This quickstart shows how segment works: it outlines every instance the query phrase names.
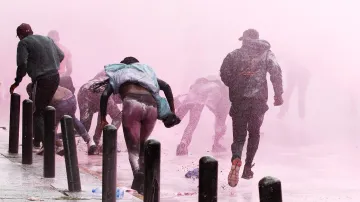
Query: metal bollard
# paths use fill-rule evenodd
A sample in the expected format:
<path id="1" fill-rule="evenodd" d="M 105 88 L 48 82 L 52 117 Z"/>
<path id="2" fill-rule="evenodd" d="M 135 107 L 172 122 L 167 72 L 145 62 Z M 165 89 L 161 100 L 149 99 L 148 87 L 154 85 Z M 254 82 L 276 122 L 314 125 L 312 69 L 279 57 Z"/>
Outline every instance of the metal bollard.
<path id="1" fill-rule="evenodd" d="M 64 155 L 66 166 L 67 177 L 68 185 L 68 190 L 71 192 L 80 192 L 81 190 L 81 184 L 79 168 L 78 163 L 77 153 L 76 142 L 74 132 L 74 128 L 73 121 L 71 117 L 67 115 L 65 115 L 61 120 L 61 126 L 62 136 L 64 148 Z"/>
<path id="2" fill-rule="evenodd" d="M 281 181 L 276 178 L 268 176 L 269 177 L 265 177 L 260 180 L 258 186 L 259 186 L 259 190 L 260 202 L 282 202 L 282 196 Z"/>
<path id="3" fill-rule="evenodd" d="M 32 164 L 33 158 L 32 153 L 33 155 L 33 103 L 31 100 L 27 99 L 23 101 L 22 122 L 22 164 Z"/>
<path id="4" fill-rule="evenodd" d="M 201 202 L 216 202 L 217 200 L 217 196 L 218 174 L 218 161 L 215 159 L 209 156 L 205 156 L 200 159 L 199 164 L 199 196 L 198 201 Z"/>
<path id="5" fill-rule="evenodd" d="M 150 139 L 152 140 L 148 140 L 145 142 L 144 155 L 144 167 L 145 165 L 144 171 L 145 169 L 144 176 L 145 179 L 144 184 L 144 202 L 159 202 L 160 200 L 160 171 L 161 149 L 161 144 L 159 141 Z"/>
<path id="6" fill-rule="evenodd" d="M 49 106 L 45 108 L 44 117 L 44 177 L 47 178 L 54 178 L 55 176 L 55 123 L 56 111 L 54 107 Z"/>
<path id="7" fill-rule="evenodd" d="M 18 153 L 19 143 L 19 131 L 20 111 L 20 95 L 15 93 L 14 93 L 12 94 L 11 95 L 10 114 L 9 137 L 9 153 L 13 153 L 17 154 Z"/>
<path id="8" fill-rule="evenodd" d="M 102 201 L 105 202 L 115 202 L 116 200 L 116 191 L 117 169 L 117 130 L 115 126 L 111 125 L 106 125 L 103 130 L 103 167 L 102 174 L 103 172 L 102 179 Z"/>

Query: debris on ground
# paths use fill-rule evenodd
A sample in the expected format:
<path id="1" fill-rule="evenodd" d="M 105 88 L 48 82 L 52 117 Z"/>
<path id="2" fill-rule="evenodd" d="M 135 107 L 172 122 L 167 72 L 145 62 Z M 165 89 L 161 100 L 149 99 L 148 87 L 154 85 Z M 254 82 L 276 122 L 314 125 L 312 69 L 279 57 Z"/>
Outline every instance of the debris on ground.
<path id="1" fill-rule="evenodd" d="M 186 178 L 199 178 L 199 168 L 195 168 L 195 169 L 188 171 L 185 175 Z"/>
<path id="2" fill-rule="evenodd" d="M 40 199 L 41 198 L 35 197 L 31 197 L 27 199 L 30 201 L 45 201 Z"/>

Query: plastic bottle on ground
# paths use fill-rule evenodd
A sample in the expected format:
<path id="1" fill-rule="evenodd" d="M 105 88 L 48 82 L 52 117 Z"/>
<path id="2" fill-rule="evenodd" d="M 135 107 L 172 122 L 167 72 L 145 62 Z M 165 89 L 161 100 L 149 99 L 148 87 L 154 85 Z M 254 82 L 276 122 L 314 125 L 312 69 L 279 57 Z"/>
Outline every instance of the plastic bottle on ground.
<path id="1" fill-rule="evenodd" d="M 122 199 L 124 196 L 124 191 L 125 193 L 124 189 L 120 188 L 116 188 L 116 199 Z M 98 187 L 99 188 L 92 189 L 92 193 L 97 196 L 102 196 L 102 188 Z"/>

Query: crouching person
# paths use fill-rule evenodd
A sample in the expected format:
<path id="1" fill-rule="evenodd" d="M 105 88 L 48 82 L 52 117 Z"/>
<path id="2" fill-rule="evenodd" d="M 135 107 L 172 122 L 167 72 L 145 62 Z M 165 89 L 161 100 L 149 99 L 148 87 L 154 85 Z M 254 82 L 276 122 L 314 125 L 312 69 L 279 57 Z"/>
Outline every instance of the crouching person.
<path id="1" fill-rule="evenodd" d="M 130 162 L 134 177 L 131 188 L 137 191 L 141 194 L 143 193 L 144 179 L 144 144 L 151 134 L 154 128 L 157 119 L 161 119 L 166 127 L 171 127 L 180 123 L 180 119 L 174 114 L 174 102 L 172 92 L 170 86 L 161 80 L 157 79 L 154 71 L 148 66 L 144 64 L 140 64 L 136 58 L 131 57 L 127 57 L 119 64 L 109 65 L 104 68 L 109 78 L 106 88 L 101 98 L 100 107 L 101 119 L 102 127 L 108 124 L 106 120 L 107 102 L 112 93 L 119 94 L 123 102 L 122 115 L 122 125 Z M 163 90 L 166 97 L 166 99 L 159 97 L 159 90 Z"/>
<path id="2" fill-rule="evenodd" d="M 63 87 L 59 86 L 56 91 L 50 103 L 51 107 L 52 105 L 56 110 L 56 117 L 55 126 L 57 127 L 62 117 L 65 115 L 71 116 L 74 124 L 74 127 L 77 132 L 83 139 L 87 144 L 88 148 L 88 154 L 91 155 L 96 151 L 96 147 L 95 144 L 88 134 L 83 124 L 75 117 L 75 113 L 77 109 L 77 102 L 74 94 L 69 90 Z M 33 84 L 29 83 L 27 87 L 27 91 L 29 95 L 30 96 L 31 96 Z M 60 155 L 64 154 L 63 153 L 63 150 L 56 152 Z M 41 155 L 43 152 L 43 148 L 38 154 Z"/>

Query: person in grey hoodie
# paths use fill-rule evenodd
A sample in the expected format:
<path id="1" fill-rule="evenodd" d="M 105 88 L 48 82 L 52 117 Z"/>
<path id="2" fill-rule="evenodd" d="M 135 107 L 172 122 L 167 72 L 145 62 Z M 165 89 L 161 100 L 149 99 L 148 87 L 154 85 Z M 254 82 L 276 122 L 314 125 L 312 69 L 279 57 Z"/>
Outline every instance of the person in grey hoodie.
<path id="1" fill-rule="evenodd" d="M 34 102 L 35 107 L 34 116 L 34 147 L 40 147 L 40 143 L 43 142 L 44 134 L 44 119 L 43 114 L 45 109 L 50 103 L 59 85 L 59 75 L 58 70 L 61 62 L 64 58 L 64 54 L 54 42 L 53 40 L 48 37 L 39 35 L 34 35 L 31 26 L 23 22 L 16 30 L 18 36 L 20 40 L 17 47 L 17 68 L 15 81 L 10 88 L 11 95 L 18 86 L 26 74 L 32 79 L 32 89 L 34 90 L 32 94 L 32 99 Z"/>
<path id="2" fill-rule="evenodd" d="M 242 47 L 233 51 L 226 56 L 220 70 L 220 76 L 225 85 L 229 87 L 229 96 L 231 104 L 230 114 L 233 124 L 233 142 L 231 146 L 232 154 L 231 160 L 232 164 L 228 177 L 228 183 L 231 187 L 235 187 L 238 183 L 239 179 L 239 172 L 241 164 L 242 151 L 247 135 L 247 131 L 249 134 L 245 163 L 242 178 L 247 179 L 253 178 L 253 161 L 259 145 L 260 137 L 260 129 L 263 122 L 265 113 L 269 108 L 267 104 L 268 97 L 267 76 L 269 72 L 275 95 L 274 98 L 274 106 L 279 106 L 283 104 L 282 93 L 283 95 L 282 74 L 281 69 L 273 53 L 270 49 L 270 45 L 267 41 L 259 39 L 259 33 L 253 29 L 247 29 L 239 40 L 242 40 Z"/>

